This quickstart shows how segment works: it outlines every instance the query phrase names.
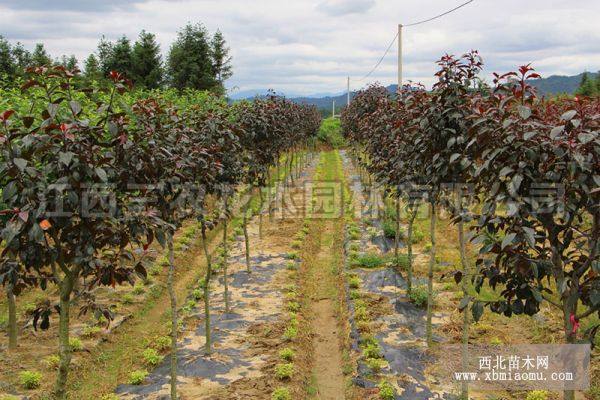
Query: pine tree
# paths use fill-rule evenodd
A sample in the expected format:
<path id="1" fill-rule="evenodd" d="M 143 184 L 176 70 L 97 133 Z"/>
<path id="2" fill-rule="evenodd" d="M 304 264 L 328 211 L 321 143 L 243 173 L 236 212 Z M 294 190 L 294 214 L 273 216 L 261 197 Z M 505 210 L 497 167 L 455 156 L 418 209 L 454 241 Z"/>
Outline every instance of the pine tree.
<path id="1" fill-rule="evenodd" d="M 110 62 L 111 70 L 119 72 L 124 74 L 128 78 L 133 78 L 133 54 L 131 45 L 130 41 L 126 36 L 122 36 L 112 47 L 112 52 Z"/>
<path id="2" fill-rule="evenodd" d="M 7 76 L 12 77 L 14 76 L 16 67 L 14 58 L 11 50 L 11 46 L 9 42 L 0 35 L 0 75 L 6 74 Z"/>
<path id="3" fill-rule="evenodd" d="M 90 54 L 84 63 L 84 74 L 86 79 L 90 81 L 97 81 L 102 78 L 102 74 L 98 60 L 94 54 Z"/>
<path id="4" fill-rule="evenodd" d="M 590 78 L 588 73 L 584 72 L 581 79 L 580 84 L 577 90 L 576 89 L 576 94 L 582 96 L 590 96 L 594 95 L 595 89 L 595 84 L 594 79 Z"/>
<path id="5" fill-rule="evenodd" d="M 133 77 L 136 84 L 150 89 L 154 89 L 160 87 L 163 80 L 163 73 L 162 60 L 160 52 L 160 47 L 156 41 L 154 34 L 147 32 L 143 30 L 140 34 L 138 39 L 135 43 L 133 49 Z"/>
<path id="6" fill-rule="evenodd" d="M 32 66 L 48 66 L 52 64 L 52 60 L 46 50 L 42 43 L 37 43 L 34 50 L 32 54 Z"/>
<path id="7" fill-rule="evenodd" d="M 227 46 L 226 42 L 221 32 L 217 30 L 212 39 L 211 44 L 211 54 L 213 73 L 217 81 L 219 86 L 218 90 L 223 94 L 225 93 L 224 81 L 232 76 L 231 56 L 229 54 L 230 49 Z"/>
<path id="8" fill-rule="evenodd" d="M 59 64 L 66 68 L 70 70 L 72 70 L 78 67 L 78 62 L 77 58 L 73 55 L 69 56 L 63 55 L 61 59 Z"/>
<path id="9" fill-rule="evenodd" d="M 23 43 L 18 42 L 12 47 L 12 52 L 18 71 L 18 73 L 22 73 L 25 68 L 29 67 L 32 63 L 32 56 L 30 52 L 24 48 Z"/>
<path id="10" fill-rule="evenodd" d="M 188 24 L 182 30 L 178 32 L 178 37 L 171 47 L 168 58 L 168 71 L 172 86 L 178 89 L 191 88 L 202 90 L 210 90 L 218 87 L 218 83 L 213 72 L 213 68 L 211 60 L 211 51 L 206 28 L 201 24 L 192 25 Z"/>
<path id="11" fill-rule="evenodd" d="M 98 65 L 99 69 L 102 77 L 107 77 L 111 70 L 112 66 L 112 60 L 113 46 L 112 42 L 108 41 L 105 36 L 102 36 L 99 42 L 97 49 L 98 59 L 97 57 Z"/>

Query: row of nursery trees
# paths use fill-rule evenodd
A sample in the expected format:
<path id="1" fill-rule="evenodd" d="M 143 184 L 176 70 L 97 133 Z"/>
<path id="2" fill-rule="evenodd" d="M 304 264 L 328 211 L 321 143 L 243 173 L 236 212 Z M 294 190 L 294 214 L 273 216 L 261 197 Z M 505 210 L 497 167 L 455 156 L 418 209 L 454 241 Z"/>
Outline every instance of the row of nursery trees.
<path id="1" fill-rule="evenodd" d="M 600 313 L 600 99 L 587 97 L 553 100 L 537 98 L 528 80 L 539 77 L 530 66 L 521 66 L 518 71 L 494 76 L 493 88 L 480 83 L 478 77 L 483 63 L 477 52 L 471 52 L 459 58 L 447 55 L 440 59 L 436 82 L 430 92 L 419 85 L 407 85 L 394 97 L 381 86 L 372 86 L 360 92 L 342 115 L 343 131 L 353 145 L 360 164 L 397 200 L 396 215 L 399 224 L 401 203 L 407 210 L 408 291 L 412 290 L 412 227 L 420 204 L 429 208 L 431 247 L 428 270 L 427 343 L 432 341 L 432 286 L 436 256 L 436 218 L 442 210 L 450 214 L 458 231 L 461 269 L 451 272 L 465 294 L 458 307 L 463 313 L 463 362 L 466 362 L 470 317 L 466 310 L 469 306 L 474 320 L 479 320 L 485 309 L 507 316 L 538 313 L 543 302 L 555 308 L 563 320 L 565 343 L 592 342 L 599 326 L 592 323 L 588 330 L 580 329 L 581 320 Z M 470 265 L 464 246 L 469 238 L 478 249 L 475 265 Z M 484 301 L 477 296 L 485 283 L 498 295 L 494 301 Z M 565 392 L 565 399 L 573 399 L 574 392 Z M 462 390 L 465 397 L 469 392 L 465 384 Z"/>
<path id="2" fill-rule="evenodd" d="M 155 92 L 142 98 L 127 96 L 128 83 L 120 73 L 111 72 L 111 86 L 94 90 L 78 86 L 77 71 L 58 66 L 29 69 L 20 102 L 11 109 L 0 110 L 0 175 L 3 204 L 1 234 L 3 247 L 0 268 L 0 282 L 5 287 L 10 306 L 10 350 L 17 345 L 15 297 L 28 287 L 58 290 L 59 304 L 49 304 L 34 311 L 34 325 L 48 328 L 54 310 L 59 313 L 59 366 L 55 389 L 56 398 L 66 399 L 66 384 L 70 361 L 69 326 L 72 304 L 76 301 L 87 311 L 111 320 L 111 312 L 96 303 L 93 290 L 99 286 L 133 283 L 137 275 L 145 279 L 150 245 L 157 241 L 168 253 L 168 288 L 172 311 L 171 397 L 176 398 L 177 303 L 173 288 L 174 270 L 173 236 L 184 221 L 198 219 L 207 260 L 206 275 L 204 281 L 206 320 L 206 352 L 211 353 L 209 292 L 212 270 L 206 235 L 220 218 L 226 221 L 235 190 L 249 191 L 266 184 L 271 167 L 308 145 L 318 128 L 321 117 L 315 108 L 298 105 L 276 95 L 230 106 L 221 98 L 206 96 L 200 101 L 189 93 L 176 97 Z M 209 209 L 206 204 L 209 198 L 219 198 L 222 210 Z M 249 207 L 242 206 L 245 221 Z"/>

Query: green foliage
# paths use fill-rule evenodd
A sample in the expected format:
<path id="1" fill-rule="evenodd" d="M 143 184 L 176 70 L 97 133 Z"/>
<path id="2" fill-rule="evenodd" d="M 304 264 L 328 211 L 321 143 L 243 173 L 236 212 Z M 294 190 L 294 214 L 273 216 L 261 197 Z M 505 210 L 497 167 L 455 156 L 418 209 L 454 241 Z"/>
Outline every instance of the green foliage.
<path id="1" fill-rule="evenodd" d="M 127 293 L 122 296 L 122 303 L 125 304 L 133 304 L 135 300 L 134 295 L 130 293 Z"/>
<path id="2" fill-rule="evenodd" d="M 129 384 L 134 385 L 139 385 L 143 383 L 148 375 L 148 372 L 145 370 L 135 370 L 130 373 L 129 378 Z"/>
<path id="3" fill-rule="evenodd" d="M 192 297 L 197 301 L 203 299 L 204 295 L 203 290 L 199 289 L 194 289 L 192 292 Z"/>
<path id="4" fill-rule="evenodd" d="M 381 358 L 367 358 L 366 361 L 367 366 L 374 372 L 377 373 L 379 372 L 388 365 L 387 361 Z"/>
<path id="5" fill-rule="evenodd" d="M 108 393 L 110 394 L 105 394 L 100 397 L 100 400 L 118 400 L 120 399 L 119 396 L 113 393 Z"/>
<path id="6" fill-rule="evenodd" d="M 139 35 L 138 39 L 133 46 L 132 55 L 132 77 L 137 85 L 150 89 L 156 89 L 161 86 L 163 79 L 163 71 L 160 47 L 157 42 L 154 34 L 142 30 Z"/>
<path id="7" fill-rule="evenodd" d="M 394 400 L 395 394 L 395 392 L 393 386 L 388 382 L 384 380 L 383 380 L 378 384 L 379 394 L 379 398 L 383 400 Z"/>
<path id="8" fill-rule="evenodd" d="M 298 327 L 291 326 L 287 326 L 283 334 L 283 339 L 286 341 L 292 341 L 296 338 L 298 333 L 297 328 Z"/>
<path id="9" fill-rule="evenodd" d="M 75 337 L 70 337 L 69 340 L 69 345 L 72 351 L 77 352 L 83 350 L 83 345 L 80 339 Z"/>
<path id="10" fill-rule="evenodd" d="M 376 253 L 366 253 L 358 256 L 354 262 L 353 266 L 358 266 L 364 268 L 377 268 L 382 266 L 385 262 L 383 257 Z"/>
<path id="11" fill-rule="evenodd" d="M 143 283 L 136 283 L 133 288 L 132 293 L 135 295 L 140 295 L 144 293 L 145 291 L 145 289 Z"/>
<path id="12" fill-rule="evenodd" d="M 396 257 L 392 255 L 390 258 L 390 262 L 392 265 L 397 267 L 403 270 L 407 270 L 409 265 L 409 261 L 408 256 L 407 254 L 400 254 Z"/>
<path id="13" fill-rule="evenodd" d="M 289 270 L 294 271 L 292 270 L 297 270 L 297 266 L 296 262 L 292 261 L 287 261 L 285 265 L 286 269 Z"/>
<path id="14" fill-rule="evenodd" d="M 93 337 L 99 334 L 102 330 L 102 328 L 98 326 L 93 326 L 87 325 L 83 328 L 81 336 L 86 337 Z"/>
<path id="15" fill-rule="evenodd" d="M 202 90 L 210 90 L 218 86 L 217 78 L 214 73 L 211 58 L 211 47 L 209 41 L 208 32 L 202 24 L 189 24 L 179 31 L 176 41 L 172 44 L 168 56 L 167 64 L 168 72 L 172 86 L 178 89 L 191 88 Z"/>
<path id="16" fill-rule="evenodd" d="M 293 360 L 295 356 L 295 351 L 290 348 L 285 348 L 281 350 L 280 349 L 279 356 L 282 360 L 290 362 L 293 361 Z"/>
<path id="17" fill-rule="evenodd" d="M 162 351 L 170 349 L 172 342 L 172 341 L 171 337 L 167 336 L 161 336 L 159 337 L 158 337 L 153 341 L 152 346 L 159 351 Z"/>
<path id="18" fill-rule="evenodd" d="M 58 355 L 54 354 L 46 357 L 43 360 L 44 365 L 49 369 L 57 369 L 59 365 L 60 359 Z"/>
<path id="19" fill-rule="evenodd" d="M 381 346 L 375 341 L 369 341 L 364 345 L 363 350 L 363 356 L 367 359 L 377 359 L 382 358 L 381 350 Z"/>
<path id="20" fill-rule="evenodd" d="M 163 356 L 160 355 L 157 350 L 156 350 L 152 348 L 148 348 L 143 351 L 142 356 L 144 360 L 144 361 L 147 365 L 154 366 L 158 365 L 163 359 Z"/>
<path id="21" fill-rule="evenodd" d="M 352 289 L 358 289 L 360 286 L 361 281 L 359 277 L 357 276 L 350 276 L 348 280 L 349 287 Z"/>
<path id="22" fill-rule="evenodd" d="M 410 301 L 414 303 L 415 305 L 419 307 L 423 307 L 427 305 L 428 296 L 427 287 L 423 285 L 419 285 L 412 288 L 411 293 L 410 291 L 409 297 Z"/>
<path id="23" fill-rule="evenodd" d="M 276 365 L 275 370 L 275 376 L 280 380 L 286 380 L 291 379 L 294 373 L 294 365 L 291 363 L 282 363 L 284 364 L 280 364 Z"/>
<path id="24" fill-rule="evenodd" d="M 317 134 L 317 139 L 321 142 L 325 144 L 329 145 L 334 148 L 342 147 L 346 145 L 345 141 L 341 133 L 341 129 L 340 120 L 337 118 L 327 118 L 322 121 L 321 125 Z"/>
<path id="25" fill-rule="evenodd" d="M 296 312 L 300 310 L 300 305 L 298 302 L 294 301 L 290 301 L 289 303 L 288 301 L 287 307 L 289 311 Z"/>
<path id="26" fill-rule="evenodd" d="M 289 389 L 282 387 L 281 387 L 274 390 L 271 397 L 272 400 L 292 400 L 292 397 L 289 391 Z"/>
<path id="27" fill-rule="evenodd" d="M 38 388 L 40 386 L 42 378 L 42 374 L 36 371 L 22 371 L 19 375 L 19 381 L 21 386 L 25 389 L 29 390 Z"/>
<path id="28" fill-rule="evenodd" d="M 549 395 L 549 392 L 542 390 L 535 390 L 527 393 L 527 395 L 526 400 L 547 400 Z"/>

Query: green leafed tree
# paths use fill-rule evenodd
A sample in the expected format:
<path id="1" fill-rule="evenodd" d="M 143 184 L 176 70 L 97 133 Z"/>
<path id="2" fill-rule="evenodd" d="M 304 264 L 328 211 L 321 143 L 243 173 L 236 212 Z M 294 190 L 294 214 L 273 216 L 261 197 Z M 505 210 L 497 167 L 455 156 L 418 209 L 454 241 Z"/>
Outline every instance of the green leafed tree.
<path id="1" fill-rule="evenodd" d="M 102 78 L 102 73 L 100 67 L 99 61 L 94 54 L 90 54 L 84 62 L 85 78 L 91 81 L 98 80 Z"/>
<path id="2" fill-rule="evenodd" d="M 11 48 L 10 43 L 0 35 L 0 75 L 5 74 L 11 77 L 15 72 L 15 62 Z"/>
<path id="3" fill-rule="evenodd" d="M 218 88 L 223 94 L 225 90 L 223 82 L 232 76 L 232 69 L 231 60 L 232 58 L 229 53 L 230 50 L 226 43 L 224 36 L 218 29 L 211 41 L 211 53 L 213 73 L 217 81 Z"/>
<path id="4" fill-rule="evenodd" d="M 50 56 L 42 43 L 37 43 L 32 54 L 31 61 L 32 66 L 47 66 L 52 64 L 52 60 Z"/>
<path id="5" fill-rule="evenodd" d="M 161 86 L 163 79 L 163 71 L 162 58 L 160 52 L 160 47 L 154 34 L 147 32 L 144 29 L 140 34 L 138 39 L 133 46 L 133 73 L 132 77 L 137 85 L 150 89 L 154 89 Z"/>
<path id="6" fill-rule="evenodd" d="M 192 88 L 200 90 L 210 90 L 218 86 L 218 82 L 213 71 L 213 66 L 211 54 L 211 46 L 206 28 L 201 24 L 192 25 L 188 24 L 179 32 L 176 40 L 172 45 L 168 57 L 167 66 L 171 85 L 177 89 Z"/>
<path id="7" fill-rule="evenodd" d="M 23 43 L 18 42 L 12 46 L 12 53 L 17 69 L 17 73 L 22 72 L 26 68 L 31 65 L 32 61 L 32 56 L 30 52 L 24 48 Z"/>

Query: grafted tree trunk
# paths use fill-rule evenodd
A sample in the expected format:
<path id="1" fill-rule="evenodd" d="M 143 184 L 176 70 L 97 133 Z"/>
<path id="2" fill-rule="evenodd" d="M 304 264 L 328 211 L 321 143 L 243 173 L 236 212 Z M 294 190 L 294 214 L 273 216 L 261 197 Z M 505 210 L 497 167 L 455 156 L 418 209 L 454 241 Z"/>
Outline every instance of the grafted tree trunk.
<path id="1" fill-rule="evenodd" d="M 251 273 L 250 254 L 249 238 L 247 226 L 247 214 L 248 210 L 247 207 L 243 209 L 243 230 L 245 246 L 245 256 L 247 271 L 249 273 Z"/>
<path id="2" fill-rule="evenodd" d="M 395 217 L 395 242 L 394 253 L 397 264 L 399 261 L 399 256 L 400 234 L 400 199 L 397 192 L 397 195 L 395 201 L 396 210 Z"/>
<path id="3" fill-rule="evenodd" d="M 12 351 L 16 350 L 17 346 L 17 329 L 16 306 L 16 302 L 12 284 L 8 284 L 6 287 L 9 319 L 8 323 L 9 339 L 8 350 Z"/>
<path id="4" fill-rule="evenodd" d="M 407 232 L 407 256 L 408 260 L 407 283 L 407 292 L 409 296 L 412 290 L 413 272 L 413 260 L 412 243 L 414 222 L 417 215 L 418 209 L 413 206 L 415 205 L 409 205 L 409 216 Z"/>
<path id="5" fill-rule="evenodd" d="M 436 209 L 434 201 L 430 202 L 430 225 L 431 247 L 429 266 L 428 270 L 427 301 L 427 309 L 426 332 L 426 340 L 429 347 L 432 345 L 432 325 L 433 303 L 433 271 L 436 261 L 435 262 L 436 252 L 435 227 L 436 221 Z"/>
<path id="6" fill-rule="evenodd" d="M 205 354 L 210 355 L 212 352 L 211 341 L 210 318 L 210 305 L 209 292 L 210 282 L 212 275 L 212 271 L 211 256 L 209 252 L 208 247 L 206 231 L 206 224 L 203 218 L 201 221 L 201 232 L 202 236 L 203 248 L 205 254 L 207 265 L 204 286 L 204 295 L 205 317 Z"/>
<path id="7" fill-rule="evenodd" d="M 464 224 L 462 218 L 462 213 L 463 207 L 461 198 L 462 194 L 462 190 L 456 190 L 456 198 L 455 207 L 459 215 L 458 226 L 458 230 L 460 253 L 463 277 L 461 283 L 464 298 L 468 297 L 468 284 L 470 272 L 466 254 L 464 228 Z M 463 314 L 462 339 L 461 354 L 462 371 L 467 371 L 468 363 L 468 351 L 469 329 L 470 322 L 468 309 L 464 309 Z M 462 381 L 461 394 L 463 399 L 468 399 L 469 390 L 467 381 Z"/>
<path id="8" fill-rule="evenodd" d="M 58 400 L 63 400 L 67 399 L 66 385 L 72 354 L 72 350 L 69 343 L 70 311 L 71 296 L 76 280 L 79 275 L 79 268 L 75 267 L 66 273 L 60 285 L 60 297 L 59 302 L 60 306 L 59 323 L 59 365 L 56 379 L 54 392 L 55 396 Z M 67 270 L 65 267 L 63 270 Z"/>
<path id="9" fill-rule="evenodd" d="M 226 193 L 224 196 L 224 208 L 223 231 L 223 237 L 222 241 L 223 249 L 223 268 L 224 290 L 225 313 L 230 313 L 230 306 L 228 288 L 228 249 L 227 245 L 228 209 L 228 196 Z"/>
<path id="10" fill-rule="evenodd" d="M 173 234 L 169 234 L 168 241 L 168 250 L 169 264 L 168 279 L 167 283 L 171 309 L 171 343 L 170 366 L 170 395 L 172 400 L 177 400 L 177 347 L 178 325 L 177 307 L 176 296 L 174 288 L 174 274 L 175 270 L 174 261 L 173 238 Z"/>

